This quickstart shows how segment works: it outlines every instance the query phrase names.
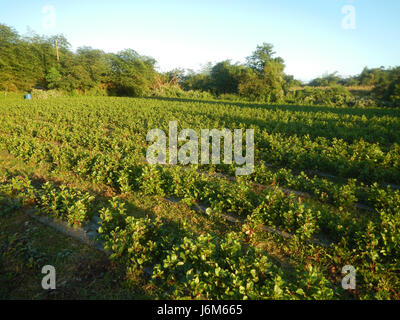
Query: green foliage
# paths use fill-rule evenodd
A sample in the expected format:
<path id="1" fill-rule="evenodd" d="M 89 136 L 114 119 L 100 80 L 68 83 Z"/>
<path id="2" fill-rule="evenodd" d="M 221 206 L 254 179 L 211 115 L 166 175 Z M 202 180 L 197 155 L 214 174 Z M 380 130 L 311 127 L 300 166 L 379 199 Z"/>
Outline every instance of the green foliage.
<path id="1" fill-rule="evenodd" d="M 47 87 L 50 89 L 56 89 L 60 88 L 61 79 L 62 79 L 61 75 L 56 68 L 52 67 L 49 71 L 46 76 Z"/>
<path id="2" fill-rule="evenodd" d="M 400 68 L 398 67 L 385 71 L 385 77 L 382 77 L 379 82 L 376 82 L 373 90 L 373 94 L 378 98 L 392 103 L 396 106 L 400 106 Z"/>
<path id="3" fill-rule="evenodd" d="M 155 76 L 155 69 L 154 71 L 155 60 L 149 57 L 141 56 L 133 50 L 129 49 L 109 56 L 110 66 L 112 75 L 111 77 L 114 83 L 112 90 L 115 90 L 116 94 L 124 96 L 143 96 L 149 93 L 151 87 Z"/>
<path id="4" fill-rule="evenodd" d="M 237 65 L 232 65 L 229 60 L 215 64 L 211 70 L 210 76 L 213 89 L 217 95 L 231 93 L 238 93 L 238 88 L 241 76 L 245 70 L 243 66 Z"/>
<path id="5" fill-rule="evenodd" d="M 331 284 L 320 271 L 310 266 L 305 270 L 298 269 L 295 276 L 296 281 L 291 283 L 288 275 L 270 260 L 263 250 L 254 247 L 246 243 L 246 237 L 237 233 L 228 233 L 223 239 L 211 234 L 196 235 L 183 228 L 172 233 L 169 226 L 159 219 L 141 218 L 136 218 L 129 216 L 122 212 L 118 215 L 115 210 L 113 216 L 102 214 L 103 220 L 101 231 L 106 244 L 106 248 L 112 251 L 111 258 L 126 268 L 127 278 L 150 277 L 150 282 L 157 290 L 158 295 L 163 298 L 184 299 L 285 299 L 292 297 L 299 299 L 332 299 L 335 295 Z M 119 219 L 118 224 L 113 221 Z"/>
<path id="6" fill-rule="evenodd" d="M 217 63 L 208 70 L 198 73 L 189 73 L 182 81 L 182 86 L 187 90 L 197 90 L 208 91 L 218 96 L 222 99 L 237 100 L 239 96 L 243 98 L 255 101 L 270 102 L 279 102 L 283 100 L 284 96 L 284 92 L 283 88 L 285 83 L 283 70 L 284 66 L 282 58 L 273 58 L 274 53 L 272 49 L 273 45 L 264 43 L 262 46 L 258 46 L 252 56 L 247 57 L 247 65 L 233 64 L 228 60 Z"/>
<path id="7" fill-rule="evenodd" d="M 264 73 L 266 65 L 273 60 L 274 60 L 273 56 L 275 53 L 273 50 L 273 45 L 268 43 L 263 43 L 262 45 L 258 45 L 256 49 L 251 56 L 247 57 L 247 65 L 258 73 L 260 74 Z M 274 59 L 278 62 L 283 62 L 281 58 Z"/>
<path id="8" fill-rule="evenodd" d="M 348 105 L 353 106 L 356 102 L 354 97 L 345 87 L 339 86 L 334 86 L 323 89 L 321 88 L 317 88 L 307 87 L 300 90 L 296 90 L 293 96 L 293 103 L 297 103 L 313 105 L 334 105 L 343 106 Z"/>
<path id="9" fill-rule="evenodd" d="M 81 226 L 83 222 L 89 221 L 91 216 L 90 212 L 91 204 L 94 199 L 94 197 L 87 193 L 84 194 L 77 190 L 67 189 L 64 185 L 59 189 L 47 181 L 43 186 L 35 200 L 38 206 L 40 207 L 42 212 L 48 214 L 49 216 L 65 220 L 70 224 L 74 226 Z"/>
<path id="10" fill-rule="evenodd" d="M 241 96 L 248 97 L 255 101 L 259 101 L 264 102 L 268 94 L 268 89 L 264 80 L 263 77 L 256 73 L 255 71 L 250 70 L 245 73 L 239 85 L 239 93 Z"/>
<path id="11" fill-rule="evenodd" d="M 101 208 L 96 207 L 87 193 L 50 183 L 34 187 L 28 180 L 14 177 L 6 171 L 0 173 L 0 206 L 8 215 L 15 208 L 34 205 L 41 213 L 62 219 L 78 226 L 89 220 L 93 214 L 100 213 L 102 221 L 102 233 L 109 249 L 124 266 L 129 280 L 140 274 L 145 286 L 150 284 L 160 298 L 285 298 L 295 299 L 348 298 L 351 294 L 340 291 L 337 276 L 330 271 L 333 264 L 336 270 L 351 263 L 357 268 L 357 283 L 360 287 L 355 298 L 395 298 L 399 280 L 395 272 L 398 268 L 399 241 L 398 237 L 400 192 L 381 187 L 384 182 L 399 183 L 400 129 L 397 108 L 345 108 L 321 106 L 268 106 L 252 103 L 233 103 L 152 99 L 82 97 L 30 101 L 6 100 L 1 104 L 0 133 L 0 149 L 34 166 L 42 165 L 54 174 L 67 172 L 85 181 L 99 184 L 113 194 L 124 193 Z M 167 119 L 176 119 L 183 128 L 190 127 L 197 131 L 203 128 L 255 128 L 255 172 L 249 177 L 233 178 L 235 165 L 167 166 L 152 166 L 143 161 L 147 147 L 146 134 L 150 128 L 168 128 Z M 133 212 L 118 198 L 128 198 L 132 192 L 149 195 L 163 203 L 162 197 L 175 197 L 190 206 L 198 204 L 209 207 L 205 213 L 192 213 L 212 226 L 220 224 L 227 213 L 244 222 L 246 229 L 240 230 L 235 224 L 225 232 L 193 234 L 190 227 L 148 219 L 129 217 Z M 255 248 L 263 226 L 268 227 L 267 246 L 274 240 L 275 249 L 287 250 L 295 269 L 290 272 L 269 258 L 266 252 Z M 373 211 L 361 211 L 354 206 L 359 202 L 369 206 Z M 273 270 L 274 277 L 262 278 L 262 269 Z M 320 245 L 322 238 L 332 245 L 326 248 Z M 220 278 L 230 286 L 221 289 Z M 229 240 L 228 231 L 237 230 Z M 185 245 L 194 247 L 186 254 Z M 232 247 L 223 247 L 228 242 Z M 156 217 L 158 209 L 152 212 Z"/>
<path id="12" fill-rule="evenodd" d="M 285 67 L 281 58 L 273 58 L 274 52 L 272 51 L 273 45 L 264 43 L 262 46 L 258 46 L 253 55 L 247 58 L 250 69 L 244 75 L 239 84 L 239 93 L 243 96 L 251 98 L 258 101 L 264 101 L 268 103 L 273 102 L 282 102 L 284 95 L 284 75 L 283 71 Z"/>
<path id="13" fill-rule="evenodd" d="M 131 49 L 111 54 L 88 47 L 82 47 L 73 53 L 67 40 L 63 35 L 41 36 L 34 33 L 21 37 L 13 28 L 0 24 L 1 45 L 0 50 L 0 91 L 10 92 L 25 91 L 29 92 L 33 89 L 56 89 L 68 95 L 154 96 L 158 97 L 192 99 L 220 99 L 234 101 L 242 100 L 272 103 L 321 104 L 344 106 L 372 106 L 379 105 L 376 100 L 383 101 L 382 105 L 397 106 L 400 99 L 399 68 L 385 69 L 383 67 L 372 69 L 365 68 L 360 75 L 347 78 L 342 78 L 335 73 L 325 75 L 310 82 L 310 86 L 317 88 L 323 87 L 323 91 L 307 88 L 293 92 L 291 88 L 302 85 L 299 81 L 284 73 L 284 60 L 275 56 L 272 44 L 267 43 L 257 46 L 256 50 L 246 59 L 246 64 L 233 64 L 228 60 L 208 65 L 199 72 L 179 69 L 164 73 L 160 73 L 155 70 L 156 61 L 152 57 L 143 56 Z M 372 93 L 360 94 L 360 97 L 352 96 L 339 86 L 374 86 Z M 55 46 L 56 40 L 58 45 L 58 61 Z"/>
<path id="14" fill-rule="evenodd" d="M 210 73 L 208 72 L 196 73 L 192 71 L 190 71 L 183 79 L 181 85 L 184 90 L 195 91 L 204 91 L 211 92 L 213 89 Z"/>
<path id="15" fill-rule="evenodd" d="M 311 86 L 317 87 L 322 86 L 326 87 L 329 86 L 336 86 L 340 80 L 340 78 L 337 74 L 337 72 L 335 72 L 331 74 L 327 74 L 319 78 L 314 79 L 308 84 Z"/>
<path id="16" fill-rule="evenodd" d="M 336 72 L 310 81 L 309 85 L 315 87 L 324 87 L 321 89 L 330 89 L 339 85 L 342 85 L 347 87 L 356 86 L 362 86 L 373 89 L 368 91 L 366 95 L 361 95 L 358 97 L 354 97 L 353 101 L 344 101 L 344 105 L 354 106 L 352 105 L 363 106 L 368 105 L 373 107 L 376 103 L 375 99 L 379 99 L 381 105 L 398 106 L 400 99 L 400 68 L 397 67 L 385 69 L 384 67 L 368 69 L 366 66 L 359 75 L 346 78 L 339 77 Z M 324 99 L 334 104 L 339 104 L 330 98 L 328 92 L 327 95 Z M 302 103 L 301 96 L 296 102 Z"/>
<path id="17" fill-rule="evenodd" d="M 383 67 L 379 68 L 375 68 L 369 69 L 366 66 L 358 77 L 358 80 L 361 85 L 376 85 L 383 81 L 384 81 L 388 74 L 384 69 Z"/>
<path id="18" fill-rule="evenodd" d="M 184 297 L 206 299 L 242 299 L 281 298 L 280 293 L 275 283 L 275 279 L 280 279 L 281 273 L 261 251 L 245 245 L 242 238 L 234 233 L 230 233 L 223 239 L 219 239 L 210 235 L 196 237 L 192 236 L 185 237 L 168 251 L 161 263 L 155 266 L 152 277 L 155 284 L 160 286 L 166 297 Z"/>
<path id="19" fill-rule="evenodd" d="M 106 54 L 100 50 L 85 47 L 79 48 L 75 54 L 70 50 L 70 46 L 66 38 L 60 35 L 50 37 L 40 36 L 35 34 L 21 38 L 16 31 L 6 25 L 0 25 L 1 42 L 0 53 L 0 90 L 11 91 L 16 91 L 20 90 L 29 91 L 34 88 L 58 89 L 69 92 L 77 90 L 81 92 L 87 92 L 93 89 L 103 91 L 108 89 L 110 94 L 114 94 L 134 96 L 140 96 L 148 93 L 153 84 L 155 73 L 154 67 L 155 61 L 150 58 L 141 56 L 132 50 L 127 50 L 114 54 Z M 56 40 L 59 48 L 59 61 L 57 60 L 55 44 Z"/>

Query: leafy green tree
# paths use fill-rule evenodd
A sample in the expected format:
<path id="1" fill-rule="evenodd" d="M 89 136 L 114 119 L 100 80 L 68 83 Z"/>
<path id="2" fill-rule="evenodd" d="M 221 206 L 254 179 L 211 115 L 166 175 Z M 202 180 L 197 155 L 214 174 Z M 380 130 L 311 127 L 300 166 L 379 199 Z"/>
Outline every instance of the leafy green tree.
<path id="1" fill-rule="evenodd" d="M 206 91 L 210 92 L 213 91 L 213 86 L 210 71 L 206 70 L 204 70 L 200 73 L 196 73 L 192 70 L 188 70 L 187 74 L 183 77 L 181 85 L 186 90 L 195 90 Z"/>
<path id="2" fill-rule="evenodd" d="M 257 101 L 265 101 L 265 97 L 267 96 L 267 89 L 264 78 L 260 76 L 257 72 L 252 69 L 246 71 L 241 80 L 238 87 L 240 95 L 251 99 Z"/>
<path id="3" fill-rule="evenodd" d="M 372 92 L 376 98 L 394 103 L 399 106 L 400 102 L 400 67 L 390 69 L 385 71 L 385 75 L 380 77 L 379 81 L 377 81 L 372 91 Z"/>
<path id="4" fill-rule="evenodd" d="M 267 88 L 266 101 L 269 102 L 278 102 L 283 100 L 284 94 L 283 88 L 284 84 L 284 75 L 283 71 L 285 66 L 279 61 L 273 60 L 268 61 L 264 67 L 264 80 Z"/>
<path id="5" fill-rule="evenodd" d="M 131 49 L 128 49 L 115 54 L 110 55 L 111 76 L 115 85 L 116 93 L 120 95 L 135 96 L 141 96 L 148 93 L 154 81 L 156 73 L 154 68 L 155 64 L 155 60 L 149 57 L 139 55 L 137 52 Z"/>
<path id="6" fill-rule="evenodd" d="M 390 71 L 389 73 L 384 67 L 368 69 L 369 68 L 365 67 L 362 72 L 359 76 L 358 78 L 361 85 L 371 86 L 372 85 L 373 86 L 381 82 L 387 81 L 389 76 Z"/>
<path id="7" fill-rule="evenodd" d="M 100 50 L 94 49 L 90 47 L 82 47 L 77 49 L 77 63 L 85 69 L 85 73 L 87 73 L 89 78 L 85 82 L 86 86 L 92 88 L 97 86 L 103 83 L 107 82 L 110 72 L 110 68 L 107 63 L 106 56 L 104 52 Z"/>
<path id="8" fill-rule="evenodd" d="M 13 53 L 13 49 L 19 42 L 19 36 L 17 32 L 13 29 L 5 25 L 0 25 L 0 90 L 13 91 L 17 89 L 14 84 L 15 78 L 15 74 L 13 71 L 13 65 L 16 65 L 18 61 L 17 60 L 15 54 Z"/>
<path id="9" fill-rule="evenodd" d="M 214 93 L 218 94 L 238 93 L 238 88 L 241 76 L 243 72 L 243 67 L 237 64 L 233 65 L 231 64 L 230 60 L 227 60 L 216 64 L 211 70 L 210 76 L 213 89 Z"/>
<path id="10" fill-rule="evenodd" d="M 283 87 L 283 88 L 285 95 L 289 93 L 292 88 L 302 86 L 302 85 L 301 81 L 295 79 L 293 75 L 288 75 L 284 74 L 283 77 L 284 82 Z"/>
<path id="11" fill-rule="evenodd" d="M 272 60 L 275 53 L 273 50 L 273 45 L 268 43 L 263 43 L 262 45 L 258 45 L 256 49 L 252 54 L 252 55 L 246 58 L 247 62 L 247 64 L 251 69 L 255 70 L 260 73 L 264 73 L 264 68 L 267 63 Z"/>
<path id="12" fill-rule="evenodd" d="M 360 85 L 360 83 L 356 76 L 352 76 L 344 79 L 340 79 L 338 82 L 338 84 L 345 86 L 356 86 Z"/>
<path id="13" fill-rule="evenodd" d="M 284 97 L 284 91 L 283 89 L 284 83 L 283 65 L 277 61 L 271 60 L 265 64 L 263 74 L 260 74 L 256 71 L 252 69 L 248 70 L 244 75 L 239 85 L 239 92 L 241 95 L 255 100 L 264 101 L 268 103 L 281 101 Z"/>
<path id="14" fill-rule="evenodd" d="M 283 59 L 279 57 L 274 57 L 275 52 L 273 50 L 273 45 L 264 42 L 261 46 L 258 46 L 251 56 L 247 58 L 247 64 L 250 69 L 243 76 L 239 84 L 239 93 L 244 96 L 254 99 L 270 102 L 278 102 L 282 100 L 284 96 L 284 92 L 283 88 L 285 83 L 284 76 L 284 67 L 285 67 Z"/>
<path id="15" fill-rule="evenodd" d="M 46 76 L 47 86 L 50 89 L 56 89 L 60 88 L 62 77 L 58 70 L 54 67 L 50 69 Z"/>
<path id="16" fill-rule="evenodd" d="M 336 70 L 336 72 L 329 74 L 328 73 L 324 75 L 323 76 L 312 80 L 309 84 L 311 86 L 317 87 L 324 86 L 322 87 L 334 86 L 338 84 L 341 79 L 337 74 L 338 73 Z"/>
<path id="17" fill-rule="evenodd" d="M 5 25 L 0 25 L 0 80 L 2 89 L 11 91 L 22 90 L 26 90 L 36 83 L 37 73 L 41 70 L 36 70 L 34 60 L 34 56 L 28 43 L 23 40 L 14 29 Z"/>
<path id="18" fill-rule="evenodd" d="M 163 73 L 162 76 L 163 76 L 165 81 L 169 83 L 174 85 L 181 84 L 185 77 L 185 70 L 183 69 L 177 68 L 170 71 Z"/>

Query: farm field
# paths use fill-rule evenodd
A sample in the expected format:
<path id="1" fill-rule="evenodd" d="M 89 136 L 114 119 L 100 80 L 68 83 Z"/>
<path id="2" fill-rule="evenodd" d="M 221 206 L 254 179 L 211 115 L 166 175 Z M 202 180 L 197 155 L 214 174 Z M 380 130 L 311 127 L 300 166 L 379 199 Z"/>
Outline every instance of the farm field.
<path id="1" fill-rule="evenodd" d="M 18 242 L 6 226 L 26 212 L 61 220 L 76 228 L 82 227 L 94 219 L 99 219 L 98 237 L 107 252 L 106 259 L 94 257 L 93 262 L 108 264 L 101 277 L 92 279 L 95 287 L 108 285 L 104 277 L 116 287 L 113 297 L 164 299 L 400 299 L 400 120 L 398 108 L 268 105 L 259 103 L 214 101 L 164 98 L 125 98 L 105 97 L 61 98 L 26 101 L 11 98 L 2 100 L 0 106 L 0 184 L 1 272 L 9 268 L 11 255 L 26 254 L 26 250 L 18 250 Z M 200 129 L 254 129 L 255 151 L 254 172 L 247 176 L 235 176 L 235 165 L 151 165 L 146 161 L 147 133 L 156 127 L 167 132 L 170 120 L 178 122 L 178 132 L 189 127 L 200 134 Z M 345 265 L 354 267 L 356 274 L 356 290 L 345 290 L 342 286 L 342 269 Z M 30 273 L 39 268 L 38 264 L 26 262 Z M 48 246 L 59 252 L 66 242 L 56 246 L 49 241 Z M 51 264 L 53 253 L 47 253 L 45 260 Z M 45 236 L 39 249 L 46 251 Z M 36 250 L 31 259 L 42 256 Z"/>

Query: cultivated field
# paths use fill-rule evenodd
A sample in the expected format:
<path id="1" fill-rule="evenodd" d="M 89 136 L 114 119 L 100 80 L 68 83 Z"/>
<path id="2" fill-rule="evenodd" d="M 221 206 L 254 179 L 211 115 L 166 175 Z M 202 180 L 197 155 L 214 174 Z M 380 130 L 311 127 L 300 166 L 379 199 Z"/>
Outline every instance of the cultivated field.
<path id="1" fill-rule="evenodd" d="M 62 247 L 57 246 L 54 253 L 45 249 L 55 245 L 43 235 L 40 246 L 44 256 L 29 247 L 21 236 L 24 230 L 13 233 L 10 220 L 27 212 L 62 220 L 78 229 L 99 218 L 99 237 L 107 253 L 107 268 L 89 278 L 100 298 L 104 298 L 99 287 L 116 286 L 113 297 L 118 297 L 237 299 L 400 299 L 400 193 L 397 189 L 400 184 L 400 118 L 398 109 L 309 106 L 287 106 L 229 102 L 154 98 L 132 98 L 89 97 L 85 98 L 56 98 L 28 101 L 5 99 L 0 103 L 0 246 L 2 250 L 0 271 L 11 270 L 15 258 L 21 266 L 20 273 L 40 271 L 41 265 L 35 262 L 38 256 L 47 264 L 59 265 L 68 264 L 68 257 L 55 257 Z M 200 134 L 200 129 L 254 129 L 255 147 L 254 173 L 235 178 L 236 165 L 151 165 L 146 161 L 147 133 L 155 127 L 168 132 L 169 121 L 177 121 L 179 131 L 190 127 Z M 355 272 L 355 289 L 345 290 L 342 286 L 345 265 Z M 98 258 L 88 259 L 84 264 L 99 263 Z M 63 278 L 73 271 L 65 267 Z M 12 279 L 2 276 L 3 283 Z M 67 282 L 65 292 L 72 289 Z"/>

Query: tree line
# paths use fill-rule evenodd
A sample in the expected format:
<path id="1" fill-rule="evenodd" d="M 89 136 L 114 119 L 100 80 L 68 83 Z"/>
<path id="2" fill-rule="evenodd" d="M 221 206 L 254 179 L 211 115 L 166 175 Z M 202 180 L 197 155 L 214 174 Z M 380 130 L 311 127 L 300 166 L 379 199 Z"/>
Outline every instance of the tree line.
<path id="1" fill-rule="evenodd" d="M 298 96 L 303 96 L 311 93 L 314 97 L 316 91 L 309 90 L 295 95 L 293 90 L 303 90 L 305 85 L 284 72 L 285 67 L 284 60 L 274 52 L 273 45 L 266 43 L 259 45 L 243 64 L 233 63 L 228 59 L 214 64 L 209 63 L 203 70 L 196 72 L 189 70 L 177 69 L 163 73 L 156 71 L 156 60 L 151 57 L 141 55 L 132 49 L 128 49 L 115 53 L 109 53 L 89 47 L 81 47 L 73 52 L 68 41 L 63 35 L 43 36 L 32 32 L 28 35 L 22 36 L 11 27 L 0 23 L 0 90 L 8 92 L 30 91 L 32 88 L 57 90 L 90 94 L 102 94 L 122 96 L 174 95 L 179 96 L 187 92 L 203 92 L 216 97 L 230 98 L 237 97 L 266 102 L 282 102 L 296 100 Z M 372 69 L 365 68 L 360 75 L 343 78 L 334 73 L 309 81 L 308 86 L 319 88 L 336 87 L 369 86 L 373 88 L 371 92 L 374 98 L 396 103 L 400 102 L 400 67 L 385 69 L 384 67 Z M 344 89 L 336 90 L 334 94 L 344 94 Z"/>

